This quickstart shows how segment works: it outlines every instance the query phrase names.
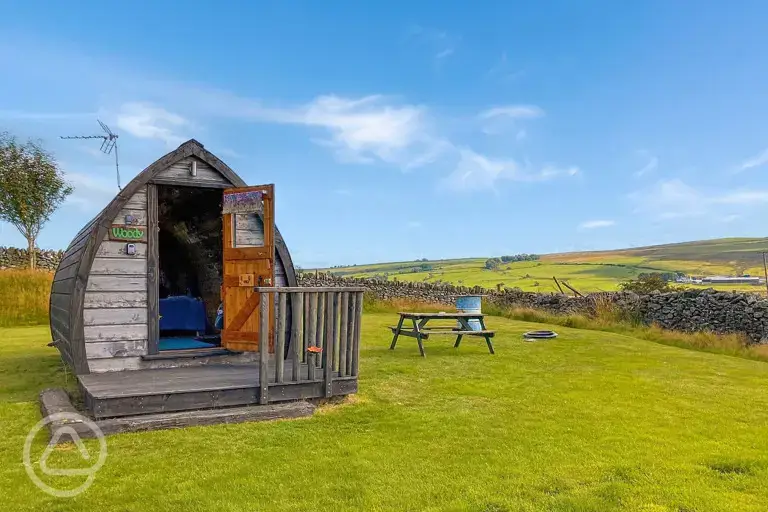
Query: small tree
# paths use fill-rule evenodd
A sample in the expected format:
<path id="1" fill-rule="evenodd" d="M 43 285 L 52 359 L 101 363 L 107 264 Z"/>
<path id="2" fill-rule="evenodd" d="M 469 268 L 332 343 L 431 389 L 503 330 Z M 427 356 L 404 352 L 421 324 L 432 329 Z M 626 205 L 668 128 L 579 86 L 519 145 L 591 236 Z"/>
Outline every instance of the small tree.
<path id="1" fill-rule="evenodd" d="M 28 246 L 30 268 L 35 268 L 36 263 L 35 246 L 40 230 L 54 212 L 72 191 L 72 187 L 65 181 L 54 157 L 43 149 L 40 143 L 31 140 L 22 144 L 7 133 L 0 133 L 0 219 L 8 222 L 16 227 L 27 240 Z"/>
<path id="2" fill-rule="evenodd" d="M 652 273 L 650 274 L 641 274 L 635 279 L 620 283 L 619 288 L 624 291 L 633 292 L 639 294 L 648 294 L 654 291 L 665 292 L 674 290 L 673 289 L 660 273 Z"/>

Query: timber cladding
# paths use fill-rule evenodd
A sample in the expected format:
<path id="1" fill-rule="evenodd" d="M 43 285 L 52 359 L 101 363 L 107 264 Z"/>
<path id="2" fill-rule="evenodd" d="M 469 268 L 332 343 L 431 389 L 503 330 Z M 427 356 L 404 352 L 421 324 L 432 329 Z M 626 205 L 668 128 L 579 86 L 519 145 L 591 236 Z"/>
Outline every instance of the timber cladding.
<path id="1" fill-rule="evenodd" d="M 125 186 L 99 214 L 76 234 L 59 263 L 52 286 L 50 300 L 50 326 L 55 345 L 65 362 L 79 374 L 94 372 L 179 365 L 177 361 L 146 361 L 142 358 L 151 352 L 152 341 L 157 342 L 157 245 L 152 228 L 157 222 L 157 199 L 156 184 L 219 189 L 246 186 L 245 182 L 230 168 L 195 140 L 190 140 L 150 165 Z M 275 227 L 275 285 L 280 286 L 296 286 L 296 277 L 290 255 L 279 231 Z M 237 236 L 252 243 L 260 241 L 263 236 L 263 222 L 255 216 L 238 230 Z"/>

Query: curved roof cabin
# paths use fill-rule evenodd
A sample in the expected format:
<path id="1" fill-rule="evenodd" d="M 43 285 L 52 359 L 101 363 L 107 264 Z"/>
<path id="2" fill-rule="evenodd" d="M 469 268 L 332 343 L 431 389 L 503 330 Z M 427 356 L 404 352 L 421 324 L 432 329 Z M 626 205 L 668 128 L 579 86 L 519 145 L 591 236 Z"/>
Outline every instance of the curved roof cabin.
<path id="1" fill-rule="evenodd" d="M 254 286 L 296 286 L 296 277 L 289 252 L 277 229 L 265 237 L 263 214 L 242 215 L 242 223 L 223 229 L 222 200 L 226 189 L 246 186 L 245 182 L 227 165 L 194 140 L 189 140 L 147 167 L 120 191 L 105 208 L 74 237 L 56 271 L 50 297 L 50 324 L 55 346 L 77 375 L 112 371 L 175 367 L 203 363 L 216 354 L 217 361 L 252 357 L 254 352 L 237 353 L 206 342 L 206 334 L 211 335 L 222 296 L 222 285 L 226 286 L 223 267 L 228 264 L 222 237 L 248 247 L 267 245 L 274 259 L 265 264 L 275 279 L 261 279 L 257 271 L 245 269 L 259 282 L 245 283 Z M 229 249 L 235 258 L 244 256 L 245 249 Z M 200 347 L 216 347 L 207 352 Z"/>

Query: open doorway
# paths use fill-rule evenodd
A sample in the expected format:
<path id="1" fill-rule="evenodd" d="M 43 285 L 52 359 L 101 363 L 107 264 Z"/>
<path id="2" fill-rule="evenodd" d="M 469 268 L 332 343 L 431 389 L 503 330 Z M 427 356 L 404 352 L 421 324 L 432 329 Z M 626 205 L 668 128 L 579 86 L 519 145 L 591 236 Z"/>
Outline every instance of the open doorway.
<path id="1" fill-rule="evenodd" d="M 222 224 L 221 213 L 222 191 L 218 189 L 157 185 L 158 207 L 159 299 L 159 331 L 158 351 L 206 349 L 220 346 L 220 338 L 215 327 L 217 313 L 221 300 L 222 270 Z"/>

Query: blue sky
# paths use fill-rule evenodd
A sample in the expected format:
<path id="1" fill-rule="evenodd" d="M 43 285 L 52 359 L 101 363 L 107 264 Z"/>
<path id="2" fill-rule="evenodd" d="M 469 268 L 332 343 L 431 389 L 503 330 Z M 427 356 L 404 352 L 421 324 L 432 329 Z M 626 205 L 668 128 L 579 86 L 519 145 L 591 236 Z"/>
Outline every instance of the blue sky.
<path id="1" fill-rule="evenodd" d="M 183 141 L 195 137 L 252 184 L 276 183 L 278 224 L 297 263 L 306 267 L 365 262 L 614 248 L 727 236 L 765 236 L 762 220 L 768 210 L 768 33 L 764 28 L 768 5 L 761 2 L 595 2 L 576 2 L 356 2 L 185 2 L 183 8 L 161 2 L 93 3 L 18 2 L 5 6 L 0 23 L 0 128 L 20 136 L 41 138 L 57 157 L 77 191 L 44 228 L 38 245 L 60 249 L 116 193 L 113 160 L 99 153 L 97 142 L 59 141 L 58 135 L 98 132 L 97 116 L 119 133 L 123 182 Z M 23 246 L 23 240 L 9 224 L 1 226 L 0 245 Z"/>

